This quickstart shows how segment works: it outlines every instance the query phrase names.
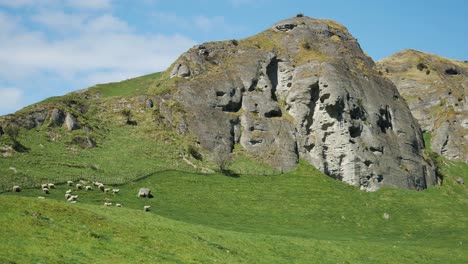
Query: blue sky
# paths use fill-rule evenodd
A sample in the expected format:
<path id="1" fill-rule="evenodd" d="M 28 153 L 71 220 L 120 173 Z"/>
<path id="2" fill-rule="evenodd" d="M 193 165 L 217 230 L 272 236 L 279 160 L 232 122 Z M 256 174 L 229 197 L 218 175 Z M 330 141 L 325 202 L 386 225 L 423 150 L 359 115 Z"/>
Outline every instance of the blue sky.
<path id="1" fill-rule="evenodd" d="M 11 113 L 23 107 L 51 96 L 60 95 L 97 84 L 121 80 L 163 70 L 183 52 L 194 45 L 208 41 L 245 38 L 266 29 L 276 22 L 301 13 L 311 17 L 332 19 L 344 24 L 359 41 L 363 50 L 375 60 L 379 60 L 403 49 L 411 48 L 459 60 L 468 60 L 468 1 L 462 0 L 443 1 L 425 0 L 352 1 L 340 0 L 317 1 L 313 0 L 296 1 L 254 0 L 220 0 L 216 1 L 200 0 L 196 1 L 184 0 L 0 0 L 0 115 Z"/>

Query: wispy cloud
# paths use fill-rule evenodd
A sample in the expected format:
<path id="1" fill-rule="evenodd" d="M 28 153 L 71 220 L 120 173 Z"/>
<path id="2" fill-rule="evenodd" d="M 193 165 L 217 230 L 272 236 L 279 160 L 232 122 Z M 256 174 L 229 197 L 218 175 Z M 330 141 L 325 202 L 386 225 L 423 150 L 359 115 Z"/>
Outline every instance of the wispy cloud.
<path id="1" fill-rule="evenodd" d="M 0 88 L 0 105 L 2 109 L 8 110 L 12 110 L 17 109 L 20 105 L 23 98 L 23 91 L 17 88 Z"/>
<path id="2" fill-rule="evenodd" d="M 140 33 L 125 21 L 107 12 L 89 12 L 85 11 L 69 12 L 64 9 L 54 9 L 48 10 L 41 8 L 33 9 L 32 16 L 19 16 L 0 12 L 0 87 L 7 87 L 11 86 L 24 88 L 24 93 L 18 93 L 19 90 L 3 89 L 0 95 L 0 115 L 23 102 L 20 97 L 24 94 L 36 93 L 40 95 L 40 89 L 49 89 L 52 84 L 47 81 L 52 79 L 67 84 L 59 91 L 55 90 L 50 96 L 104 82 L 117 81 L 166 69 L 179 55 L 195 44 L 194 40 L 179 34 Z M 39 83 L 31 80 L 40 80 L 44 83 Z M 24 0 L 24 4 L 32 4 Z"/>

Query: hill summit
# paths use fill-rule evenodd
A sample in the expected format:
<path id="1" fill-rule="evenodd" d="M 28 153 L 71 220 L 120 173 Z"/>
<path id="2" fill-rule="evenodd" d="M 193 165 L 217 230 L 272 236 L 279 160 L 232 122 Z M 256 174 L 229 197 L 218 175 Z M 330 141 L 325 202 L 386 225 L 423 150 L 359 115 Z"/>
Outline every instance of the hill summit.
<path id="1" fill-rule="evenodd" d="M 127 109 L 143 114 L 151 108 L 153 121 L 147 123 L 130 120 L 130 113 L 125 120 L 142 132 L 151 130 L 161 123 L 176 132 L 177 136 L 191 140 L 193 147 L 200 150 L 201 154 L 219 159 L 239 149 L 283 172 L 292 170 L 302 158 L 331 177 L 370 191 L 386 186 L 414 189 L 423 189 L 436 183 L 434 169 L 423 155 L 424 143 L 420 128 L 393 83 L 379 75 L 375 68 L 375 64 L 361 49 L 357 41 L 344 26 L 332 21 L 303 17 L 295 17 L 277 23 L 267 30 L 246 39 L 204 43 L 190 49 L 179 57 L 166 71 L 156 78 L 138 83 L 134 93 L 129 92 L 124 84 L 117 86 L 128 96 L 124 99 L 118 96 L 103 97 L 105 93 L 101 85 L 74 94 L 74 99 L 59 104 L 49 101 L 24 110 L 19 114 L 0 119 L 0 124 L 16 123 L 29 129 L 42 126 L 65 125 L 70 130 L 102 131 L 102 126 L 113 119 L 122 118 L 111 114 Z M 92 146 L 93 140 L 85 138 L 78 142 Z"/>
<path id="2" fill-rule="evenodd" d="M 414 50 L 403 50 L 377 63 L 381 72 L 395 84 L 407 102 L 412 112 L 424 131 L 432 135 L 430 142 L 433 151 L 449 159 L 468 162 L 468 89 L 468 61 L 462 62 Z"/>
<path id="3" fill-rule="evenodd" d="M 176 79 L 171 97 L 181 104 L 187 115 L 183 124 L 198 137 L 202 146 L 209 151 L 223 153 L 232 151 L 235 144 L 239 144 L 248 151 L 259 156 L 272 166 L 284 171 L 291 170 L 301 157 L 328 175 L 364 189 L 373 190 L 382 185 L 421 189 L 435 182 L 433 168 L 423 159 L 422 150 L 424 146 L 419 127 L 394 85 L 373 70 L 374 62 L 364 54 L 355 38 L 350 35 L 345 27 L 335 22 L 304 17 L 295 17 L 277 23 L 267 30 L 247 39 L 207 43 L 194 47 L 182 55 L 171 67 L 166 74 L 166 78 Z"/>

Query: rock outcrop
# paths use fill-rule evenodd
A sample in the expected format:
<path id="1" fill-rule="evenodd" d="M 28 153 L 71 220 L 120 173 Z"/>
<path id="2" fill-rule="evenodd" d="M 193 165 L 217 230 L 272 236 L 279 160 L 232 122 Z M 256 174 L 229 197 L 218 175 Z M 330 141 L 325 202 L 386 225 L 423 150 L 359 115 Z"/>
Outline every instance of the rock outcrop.
<path id="1" fill-rule="evenodd" d="M 433 151 L 450 159 L 468 162 L 468 62 L 451 60 L 434 55 L 412 50 L 404 50 L 389 57 L 379 62 L 378 67 L 381 73 L 394 82 L 400 92 L 407 102 L 413 114 L 420 124 L 423 130 L 432 134 L 431 141 L 431 147 Z"/>
<path id="2" fill-rule="evenodd" d="M 71 131 L 74 130 L 81 128 L 81 127 L 77 121 L 76 117 L 69 113 L 67 113 L 65 119 L 64 123 L 67 130 Z"/>
<path id="3" fill-rule="evenodd" d="M 257 155 L 272 166 L 284 171 L 293 169 L 301 157 L 331 177 L 366 190 L 375 190 L 382 186 L 390 186 L 414 189 L 422 189 L 435 183 L 434 169 L 423 159 L 422 152 L 424 145 L 420 128 L 395 86 L 375 71 L 375 64 L 361 49 L 358 43 L 343 26 L 332 21 L 298 17 L 277 23 L 271 28 L 255 36 L 243 40 L 206 43 L 192 48 L 181 56 L 166 73 L 166 78 L 175 78 L 170 98 L 179 104 L 185 113 L 185 121 L 188 131 L 196 135 L 202 147 L 210 152 L 231 152 L 235 144 L 239 144 L 249 152 Z"/>

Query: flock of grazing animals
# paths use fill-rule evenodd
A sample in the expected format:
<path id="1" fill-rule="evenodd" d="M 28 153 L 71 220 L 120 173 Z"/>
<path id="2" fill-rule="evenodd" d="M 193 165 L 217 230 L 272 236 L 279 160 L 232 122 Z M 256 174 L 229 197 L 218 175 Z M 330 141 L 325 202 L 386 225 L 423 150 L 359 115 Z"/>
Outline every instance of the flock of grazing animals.
<path id="1" fill-rule="evenodd" d="M 90 183 L 87 181 L 81 180 L 76 184 L 72 181 L 67 181 L 67 185 L 71 187 L 75 184 L 76 191 L 84 190 L 88 191 L 92 191 L 94 186 L 104 193 L 108 193 L 112 192 L 114 195 L 119 193 L 121 189 L 114 189 L 106 188 L 103 183 L 97 182 L 92 182 L 92 185 L 87 185 Z M 78 195 L 72 195 L 72 190 L 70 189 L 66 191 L 64 196 L 67 202 L 72 203 L 76 203 L 78 199 Z M 152 198 L 151 190 L 147 188 L 140 188 L 137 197 L 148 198 Z M 50 194 L 50 190 L 56 188 L 55 184 L 51 183 L 41 184 L 41 188 L 44 194 Z M 12 192 L 21 192 L 22 188 L 20 186 L 16 185 L 12 187 Z M 150 210 L 150 206 L 145 205 L 143 209 L 146 212 Z M 104 206 L 108 207 L 114 205 L 109 202 L 105 202 Z M 115 207 L 122 207 L 122 204 L 116 202 Z M 45 199 L 45 196 L 39 196 L 38 199 Z"/>

